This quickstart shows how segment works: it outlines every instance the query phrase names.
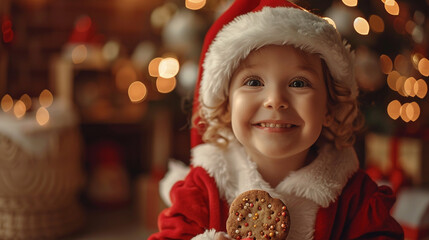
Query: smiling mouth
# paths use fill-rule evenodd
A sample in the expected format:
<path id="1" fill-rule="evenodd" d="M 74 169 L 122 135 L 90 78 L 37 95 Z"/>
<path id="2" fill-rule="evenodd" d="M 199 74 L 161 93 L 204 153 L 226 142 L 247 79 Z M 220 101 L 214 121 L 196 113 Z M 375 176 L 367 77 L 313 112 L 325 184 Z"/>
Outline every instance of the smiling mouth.
<path id="1" fill-rule="evenodd" d="M 254 125 L 259 126 L 263 128 L 279 128 L 277 129 L 286 128 L 291 128 L 296 127 L 296 125 L 287 123 L 289 124 L 272 123 L 267 123 L 261 122 L 263 123 L 258 123 Z"/>

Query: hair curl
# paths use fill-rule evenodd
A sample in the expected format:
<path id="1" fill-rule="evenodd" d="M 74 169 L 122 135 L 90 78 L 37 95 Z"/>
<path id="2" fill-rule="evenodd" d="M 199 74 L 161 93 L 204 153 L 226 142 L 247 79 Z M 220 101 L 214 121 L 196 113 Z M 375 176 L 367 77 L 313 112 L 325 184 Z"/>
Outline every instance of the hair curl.
<path id="1" fill-rule="evenodd" d="M 334 81 L 324 60 L 322 58 L 322 66 L 328 98 L 327 102 L 328 116 L 328 125 L 323 127 L 321 135 L 317 142 L 325 140 L 333 143 L 338 150 L 353 145 L 355 141 L 355 134 L 362 128 L 364 121 L 363 116 L 358 107 L 357 99 L 351 95 L 351 90 L 345 86 L 343 86 Z M 202 141 L 214 144 L 223 149 L 227 147 L 233 133 L 232 132 L 228 99 L 226 99 L 216 107 L 200 106 L 193 116 L 192 124 L 202 136 Z"/>

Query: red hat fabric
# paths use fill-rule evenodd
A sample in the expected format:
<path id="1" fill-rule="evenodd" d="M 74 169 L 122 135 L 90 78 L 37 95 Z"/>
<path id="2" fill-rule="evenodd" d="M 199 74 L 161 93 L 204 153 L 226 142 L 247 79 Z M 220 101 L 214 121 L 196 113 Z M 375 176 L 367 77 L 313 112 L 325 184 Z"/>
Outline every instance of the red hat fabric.
<path id="1" fill-rule="evenodd" d="M 317 53 L 326 63 L 335 82 L 350 89 L 354 99 L 359 94 L 353 71 L 353 55 L 350 51 L 350 47 L 344 43 L 340 35 L 335 28 L 324 19 L 303 9 L 296 5 L 285 0 L 236 0 L 227 11 L 218 18 L 207 33 L 202 50 L 199 67 L 199 73 L 194 96 L 194 113 L 201 107 L 208 115 L 213 111 L 210 107 L 216 107 L 228 98 L 229 81 L 233 73 L 240 63 L 251 51 L 267 45 L 291 45 L 310 53 Z M 201 136 L 194 127 L 191 131 L 191 147 L 202 143 Z"/>

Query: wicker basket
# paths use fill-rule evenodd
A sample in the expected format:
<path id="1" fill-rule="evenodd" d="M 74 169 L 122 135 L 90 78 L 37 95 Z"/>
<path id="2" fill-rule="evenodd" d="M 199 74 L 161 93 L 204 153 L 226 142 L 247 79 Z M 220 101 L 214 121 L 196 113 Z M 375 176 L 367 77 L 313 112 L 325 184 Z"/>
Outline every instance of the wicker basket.
<path id="1" fill-rule="evenodd" d="M 80 134 L 76 126 L 64 124 L 51 127 L 43 127 L 35 125 L 32 127 L 23 119 L 22 122 L 9 123 L 10 129 L 16 132 L 12 135 L 4 127 L 5 121 L 3 121 L 3 129 L 0 125 L 0 239 L 53 239 L 73 233 L 84 224 L 84 215 L 77 199 L 78 192 L 83 185 L 84 181 L 81 164 Z"/>

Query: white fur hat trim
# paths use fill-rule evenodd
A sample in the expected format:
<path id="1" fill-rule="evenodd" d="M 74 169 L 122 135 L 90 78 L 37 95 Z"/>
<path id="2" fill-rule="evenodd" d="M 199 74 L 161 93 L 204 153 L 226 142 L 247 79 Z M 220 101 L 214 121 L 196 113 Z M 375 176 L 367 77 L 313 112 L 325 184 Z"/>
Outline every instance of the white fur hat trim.
<path id="1" fill-rule="evenodd" d="M 319 54 L 325 61 L 335 82 L 350 89 L 354 99 L 358 94 L 358 89 L 354 74 L 353 62 L 354 58 L 349 45 L 345 44 L 336 29 L 324 19 L 301 9 L 285 7 L 265 7 L 261 11 L 248 13 L 237 17 L 220 30 L 207 51 L 203 65 L 203 69 L 200 92 L 200 99 L 201 107 L 206 109 L 208 113 L 212 111 L 204 106 L 215 107 L 224 101 L 228 95 L 230 78 L 240 63 L 251 51 L 267 45 L 291 45 L 307 52 Z"/>

